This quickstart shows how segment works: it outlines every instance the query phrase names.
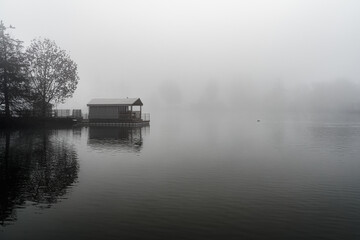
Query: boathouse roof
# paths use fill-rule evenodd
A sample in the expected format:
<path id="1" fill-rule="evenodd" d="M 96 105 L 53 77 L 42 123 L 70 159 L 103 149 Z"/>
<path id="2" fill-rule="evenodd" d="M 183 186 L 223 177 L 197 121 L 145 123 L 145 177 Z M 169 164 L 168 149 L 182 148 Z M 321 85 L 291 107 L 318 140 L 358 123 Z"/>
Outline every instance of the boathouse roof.
<path id="1" fill-rule="evenodd" d="M 89 106 L 142 106 L 143 104 L 140 99 L 141 98 L 120 98 L 116 99 L 100 98 L 95 98 L 97 99 L 93 99 L 86 105 Z"/>

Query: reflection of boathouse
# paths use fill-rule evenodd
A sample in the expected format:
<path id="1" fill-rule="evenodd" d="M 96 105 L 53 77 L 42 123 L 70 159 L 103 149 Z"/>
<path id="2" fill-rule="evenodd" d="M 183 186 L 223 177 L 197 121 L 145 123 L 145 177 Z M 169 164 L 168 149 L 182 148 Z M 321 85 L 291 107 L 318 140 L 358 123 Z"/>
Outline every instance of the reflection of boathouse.
<path id="1" fill-rule="evenodd" d="M 143 104 L 140 98 L 124 98 L 120 99 L 92 99 L 87 105 L 89 108 L 89 114 L 88 118 L 90 123 L 98 123 L 102 124 L 111 123 L 131 123 L 144 125 L 149 123 L 149 114 L 142 114 L 142 108 Z"/>
<path id="2" fill-rule="evenodd" d="M 115 127 L 93 126 L 89 126 L 89 132 L 88 145 L 93 148 L 106 149 L 111 149 L 131 151 L 138 151 L 142 148 L 143 142 L 143 134 L 149 130 L 149 127 L 131 127 L 133 128 L 125 127 Z"/>

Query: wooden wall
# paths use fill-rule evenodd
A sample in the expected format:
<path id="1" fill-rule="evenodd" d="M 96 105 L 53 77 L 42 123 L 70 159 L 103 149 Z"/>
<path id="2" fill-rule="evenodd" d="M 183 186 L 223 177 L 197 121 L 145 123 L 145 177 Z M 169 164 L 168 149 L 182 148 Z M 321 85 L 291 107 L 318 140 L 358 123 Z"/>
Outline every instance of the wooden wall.
<path id="1" fill-rule="evenodd" d="M 118 119 L 119 117 L 119 107 L 115 106 L 90 106 L 89 109 L 89 119 Z"/>

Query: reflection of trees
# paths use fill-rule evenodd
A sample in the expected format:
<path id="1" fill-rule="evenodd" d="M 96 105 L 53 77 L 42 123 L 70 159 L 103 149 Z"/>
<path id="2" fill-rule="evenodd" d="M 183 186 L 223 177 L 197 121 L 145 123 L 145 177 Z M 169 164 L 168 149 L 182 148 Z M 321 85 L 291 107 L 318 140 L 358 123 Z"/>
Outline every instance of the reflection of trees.
<path id="1" fill-rule="evenodd" d="M 146 127 L 140 128 L 116 127 L 110 127 L 91 126 L 89 129 L 89 137 L 88 142 L 89 146 L 93 147 L 93 148 L 102 150 L 106 149 L 113 150 L 111 149 L 130 151 L 139 151 L 142 149 L 143 141 L 143 132 L 146 131 Z"/>
<path id="2" fill-rule="evenodd" d="M 44 206 L 50 206 L 66 193 L 66 189 L 76 180 L 79 167 L 77 159 L 77 155 L 73 147 L 65 141 L 54 138 L 54 132 L 45 130 L 41 132 L 24 131 L 0 133 L 0 191 L 0 224 L 4 225 L 7 222 L 16 220 L 16 208 L 23 206 L 28 201 Z"/>

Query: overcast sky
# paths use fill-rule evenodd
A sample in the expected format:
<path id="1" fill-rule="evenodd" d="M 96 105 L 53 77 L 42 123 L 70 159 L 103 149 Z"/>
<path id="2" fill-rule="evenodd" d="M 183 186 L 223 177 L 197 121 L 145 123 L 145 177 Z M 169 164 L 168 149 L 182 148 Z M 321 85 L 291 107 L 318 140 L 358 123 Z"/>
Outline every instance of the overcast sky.
<path id="1" fill-rule="evenodd" d="M 73 98 L 60 108 L 68 107 L 86 109 L 86 104 L 91 98 L 100 97 L 116 98 L 125 97 L 141 97 L 147 110 L 170 106 L 180 107 L 199 106 L 206 102 L 225 105 L 234 100 L 237 95 L 251 95 L 250 99 L 265 89 L 302 89 L 312 87 L 314 83 L 341 80 L 351 81 L 360 85 L 360 1 L 341 0 L 337 1 L 326 0 L 240 1 L 183 0 L 179 1 L 163 0 L 126 1 L 116 0 L 89 1 L 85 0 L 0 0 L 0 18 L 7 25 L 12 25 L 17 28 L 11 31 L 12 35 L 24 41 L 26 47 L 32 39 L 40 36 L 52 39 L 63 49 L 67 50 L 71 57 L 78 65 L 80 81 Z"/>

